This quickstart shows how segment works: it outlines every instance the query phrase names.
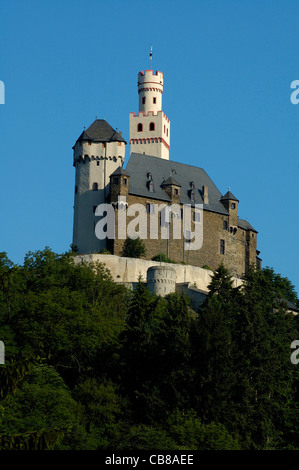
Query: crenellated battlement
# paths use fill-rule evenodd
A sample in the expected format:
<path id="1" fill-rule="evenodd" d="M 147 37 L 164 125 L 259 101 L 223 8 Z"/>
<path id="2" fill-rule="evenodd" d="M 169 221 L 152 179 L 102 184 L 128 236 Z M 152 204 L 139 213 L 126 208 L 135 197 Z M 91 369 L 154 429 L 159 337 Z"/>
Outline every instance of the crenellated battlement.
<path id="1" fill-rule="evenodd" d="M 161 115 L 169 124 L 170 122 L 170 121 L 168 117 L 167 117 L 163 111 L 157 111 L 156 113 L 153 111 L 143 112 L 145 111 L 139 111 L 138 113 L 132 112 L 129 113 L 129 115 L 135 118 L 135 117 L 146 116 L 152 116 Z"/>

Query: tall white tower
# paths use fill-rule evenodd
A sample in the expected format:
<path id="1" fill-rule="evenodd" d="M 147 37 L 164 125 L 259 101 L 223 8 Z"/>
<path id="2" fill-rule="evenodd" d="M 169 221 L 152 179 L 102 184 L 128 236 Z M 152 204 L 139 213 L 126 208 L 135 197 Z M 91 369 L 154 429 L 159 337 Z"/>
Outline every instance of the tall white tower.
<path id="1" fill-rule="evenodd" d="M 158 71 L 155 74 L 152 69 L 139 72 L 138 77 L 139 111 L 138 116 L 134 113 L 130 113 L 130 139 L 131 153 L 135 152 L 154 156 L 169 160 L 170 138 L 170 121 L 162 110 L 163 78 L 163 73 Z"/>
<path id="2" fill-rule="evenodd" d="M 76 169 L 75 184 L 74 209 L 73 238 L 73 244 L 78 250 L 78 254 L 97 253 L 106 247 L 106 240 L 99 240 L 95 235 L 95 226 L 99 219 L 95 214 L 95 210 L 98 205 L 107 202 L 110 190 L 110 176 L 118 167 L 123 165 L 125 154 L 126 141 L 122 138 L 121 134 L 116 131 L 104 120 L 96 119 L 86 131 L 85 129 L 76 142 L 73 148 L 74 152 L 73 165 Z"/>

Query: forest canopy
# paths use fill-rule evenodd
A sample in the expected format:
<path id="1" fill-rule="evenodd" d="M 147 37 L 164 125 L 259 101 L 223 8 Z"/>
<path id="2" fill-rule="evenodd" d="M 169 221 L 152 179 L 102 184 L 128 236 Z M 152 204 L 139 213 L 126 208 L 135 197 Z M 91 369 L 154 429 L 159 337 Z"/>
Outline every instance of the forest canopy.
<path id="1" fill-rule="evenodd" d="M 43 251 L 29 252 L 21 266 L 10 261 L 5 253 L 0 253 L 0 339 L 5 343 L 5 365 L 0 365 L 0 449 L 119 450 L 208 450 L 299 449 L 298 423 L 298 367 L 290 361 L 292 340 L 299 339 L 297 316 L 288 312 L 288 301 L 298 306 L 298 296 L 291 282 L 270 268 L 251 270 L 246 274 L 242 288 L 235 288 L 228 271 L 221 265 L 214 273 L 205 302 L 198 312 L 192 309 L 187 297 L 175 293 L 163 298 L 151 294 L 141 279 L 132 291 L 115 282 L 103 264 L 91 263 L 75 264 L 75 253 L 56 254 L 47 247 Z"/>

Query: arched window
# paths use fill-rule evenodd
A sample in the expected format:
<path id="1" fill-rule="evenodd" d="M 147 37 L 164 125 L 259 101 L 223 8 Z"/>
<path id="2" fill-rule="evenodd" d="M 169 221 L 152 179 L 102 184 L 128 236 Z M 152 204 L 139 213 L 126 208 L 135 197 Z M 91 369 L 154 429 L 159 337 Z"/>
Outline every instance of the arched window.
<path id="1" fill-rule="evenodd" d="M 155 126 L 154 122 L 151 122 L 149 125 L 149 129 L 150 131 L 154 131 L 155 130 Z"/>
<path id="2" fill-rule="evenodd" d="M 92 190 L 95 191 L 99 190 L 98 189 L 98 183 L 94 182 L 92 186 Z"/>
<path id="3" fill-rule="evenodd" d="M 137 132 L 142 132 L 143 130 L 143 126 L 140 122 L 137 126 Z"/>

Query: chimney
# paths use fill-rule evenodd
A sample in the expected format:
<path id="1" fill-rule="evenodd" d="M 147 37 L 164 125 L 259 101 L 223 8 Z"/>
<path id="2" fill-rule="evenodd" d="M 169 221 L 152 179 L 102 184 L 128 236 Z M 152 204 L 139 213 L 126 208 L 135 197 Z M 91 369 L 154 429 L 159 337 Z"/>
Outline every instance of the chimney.
<path id="1" fill-rule="evenodd" d="M 208 187 L 209 186 L 206 185 L 202 186 L 202 191 L 203 201 L 206 205 L 207 204 L 209 203 L 208 192 Z"/>

